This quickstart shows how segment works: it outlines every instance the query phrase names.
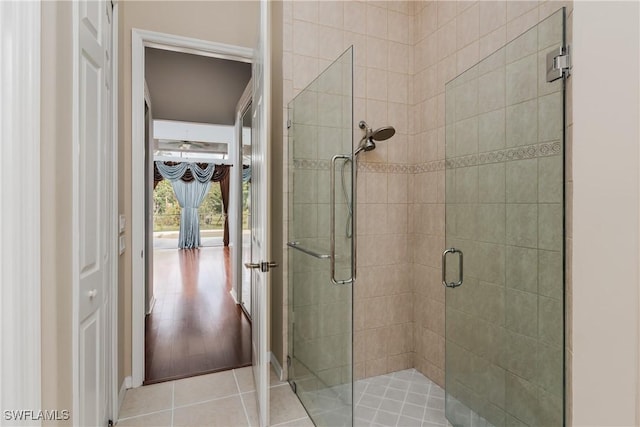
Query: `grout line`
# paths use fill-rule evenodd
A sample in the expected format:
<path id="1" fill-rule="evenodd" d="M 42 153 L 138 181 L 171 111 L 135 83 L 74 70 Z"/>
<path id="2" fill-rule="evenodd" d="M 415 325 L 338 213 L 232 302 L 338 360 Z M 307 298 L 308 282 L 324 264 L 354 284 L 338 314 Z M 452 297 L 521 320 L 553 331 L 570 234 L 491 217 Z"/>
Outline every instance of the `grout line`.
<path id="1" fill-rule="evenodd" d="M 300 418 L 291 420 L 276 424 L 275 423 L 272 427 L 282 426 L 288 424 L 299 421 L 310 420 L 310 418 L 309 416 L 305 416 Z"/>
<path id="2" fill-rule="evenodd" d="M 240 399 L 247 422 L 247 425 L 251 427 L 251 423 L 248 414 L 241 391 L 240 390 L 239 383 L 236 374 L 235 369 L 233 369 L 232 372 L 239 394 Z"/>
<path id="3" fill-rule="evenodd" d="M 403 415 L 403 410 L 406 404 L 407 397 L 409 392 L 409 388 L 412 382 L 410 379 L 409 384 L 409 385 L 406 390 L 404 399 L 401 407 L 399 413 L 398 421 L 396 423 L 397 426 L 400 421 L 400 417 L 404 416 Z M 423 417 L 421 418 L 424 418 L 424 407 L 423 410 Z"/>
<path id="4" fill-rule="evenodd" d="M 233 393 L 235 394 L 227 395 L 223 396 L 209 399 L 190 403 L 181 405 L 174 408 L 175 409 L 181 409 L 198 405 L 206 403 L 209 403 L 234 397 L 240 397 L 240 393 Z"/>
<path id="5" fill-rule="evenodd" d="M 169 408 L 165 408 L 165 409 L 154 411 L 147 413 L 125 417 L 119 418 L 117 422 L 129 420 L 156 414 L 169 411 L 173 409 Z"/>
<path id="6" fill-rule="evenodd" d="M 287 385 L 290 385 L 286 382 L 282 382 L 284 383 L 279 383 L 274 385 L 270 385 L 269 388 L 275 388 Z"/>

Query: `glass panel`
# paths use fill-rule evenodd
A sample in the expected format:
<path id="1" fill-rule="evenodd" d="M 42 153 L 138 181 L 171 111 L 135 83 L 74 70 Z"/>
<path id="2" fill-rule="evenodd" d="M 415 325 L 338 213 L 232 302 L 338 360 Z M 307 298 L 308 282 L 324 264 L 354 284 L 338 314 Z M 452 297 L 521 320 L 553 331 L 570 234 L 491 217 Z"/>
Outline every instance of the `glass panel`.
<path id="1" fill-rule="evenodd" d="M 352 89 L 353 61 L 351 47 L 331 65 L 289 104 L 289 118 L 290 122 L 288 148 L 289 198 L 288 214 L 289 304 L 289 355 L 291 359 L 289 379 L 302 403 L 317 426 L 351 426 L 353 417 L 352 402 L 352 315 L 353 288 L 350 280 L 353 273 L 353 222 L 351 216 L 351 205 L 353 186 L 351 162 L 353 113 Z M 335 242 L 335 267 L 332 281 L 332 234 Z"/>
<path id="2" fill-rule="evenodd" d="M 560 426 L 564 424 L 564 358 L 563 354 L 564 336 L 564 251 L 563 209 L 564 205 L 564 133 L 563 129 L 564 101 L 563 79 L 546 83 L 546 54 L 564 45 L 564 9 L 555 14 L 468 70 L 446 85 L 446 247 L 459 249 L 464 255 L 464 278 L 462 286 L 446 288 L 446 416 L 454 426 L 496 425 Z M 447 254 L 447 283 L 455 282 L 459 279 L 458 254 Z"/>

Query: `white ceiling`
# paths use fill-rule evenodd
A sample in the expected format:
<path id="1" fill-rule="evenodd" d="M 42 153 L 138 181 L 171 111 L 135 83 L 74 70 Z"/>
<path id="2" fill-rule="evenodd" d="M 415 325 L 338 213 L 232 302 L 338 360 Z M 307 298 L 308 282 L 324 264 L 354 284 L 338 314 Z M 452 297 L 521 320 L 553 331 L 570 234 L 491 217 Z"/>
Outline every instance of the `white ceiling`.
<path id="1" fill-rule="evenodd" d="M 145 76 L 151 99 L 153 118 L 191 122 L 230 125 L 234 124 L 236 106 L 251 76 L 251 64 L 152 48 L 145 48 Z"/>

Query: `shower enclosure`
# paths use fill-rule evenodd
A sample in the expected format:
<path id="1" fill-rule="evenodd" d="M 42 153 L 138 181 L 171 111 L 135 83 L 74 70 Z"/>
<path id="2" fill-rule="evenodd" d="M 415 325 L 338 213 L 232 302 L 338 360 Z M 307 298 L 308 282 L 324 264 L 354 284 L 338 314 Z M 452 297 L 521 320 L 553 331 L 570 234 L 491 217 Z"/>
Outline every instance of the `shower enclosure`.
<path id="1" fill-rule="evenodd" d="M 445 287 L 445 398 L 440 408 L 429 407 L 441 413 L 455 426 L 561 426 L 565 424 L 564 307 L 564 78 L 569 61 L 565 41 L 565 17 L 563 8 L 445 85 L 445 157 L 440 159 L 445 177 L 445 245 L 442 256 L 442 282 Z M 353 288 L 356 274 L 355 191 L 356 169 L 352 161 L 354 122 L 352 109 L 353 53 L 351 47 L 289 104 L 288 179 L 288 346 L 289 382 L 317 426 L 350 426 L 354 424 L 353 339 Z M 369 151 L 374 141 L 361 140 L 355 151 Z M 386 136 L 384 127 L 372 132 L 365 124 L 366 135 Z M 408 165 L 409 173 L 420 173 L 421 165 Z M 417 278 L 415 286 L 423 286 L 427 279 Z M 435 221 L 431 218 L 413 218 L 413 221 Z M 423 308 L 413 305 L 414 317 Z M 397 401 L 398 413 L 407 404 Z"/>
<path id="2" fill-rule="evenodd" d="M 316 425 L 339 426 L 352 426 L 353 356 L 353 282 L 355 278 L 355 219 L 351 202 L 354 196 L 354 172 L 351 160 L 353 141 L 352 85 L 353 54 L 350 48 L 289 103 L 289 151 L 288 168 L 289 172 L 288 245 L 289 354 L 287 360 L 289 367 L 289 382 Z"/>

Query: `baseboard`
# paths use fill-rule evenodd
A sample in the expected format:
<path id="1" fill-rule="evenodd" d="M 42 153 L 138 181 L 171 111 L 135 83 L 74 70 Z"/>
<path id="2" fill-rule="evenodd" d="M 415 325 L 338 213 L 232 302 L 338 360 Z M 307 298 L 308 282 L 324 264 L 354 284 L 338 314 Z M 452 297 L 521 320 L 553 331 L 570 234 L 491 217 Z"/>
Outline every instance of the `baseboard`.
<path id="1" fill-rule="evenodd" d="M 152 296 L 149 305 L 149 309 L 147 313 L 146 313 L 147 315 L 152 313 L 154 307 L 156 302 L 155 296 Z"/>
<path id="2" fill-rule="evenodd" d="M 122 405 L 125 395 L 127 389 L 131 388 L 132 384 L 132 380 L 131 376 L 128 376 L 123 379 L 119 392 L 118 397 L 118 404 L 116 414 L 116 421 L 119 417 L 120 409 Z"/>
<path id="3" fill-rule="evenodd" d="M 275 371 L 276 376 L 278 377 L 280 381 L 286 381 L 283 377 L 283 370 L 273 352 L 269 352 L 270 356 L 270 360 L 273 367 Z"/>
<path id="4" fill-rule="evenodd" d="M 236 305 L 240 304 L 239 303 L 237 296 L 236 291 L 233 287 L 230 291 L 230 293 Z"/>

